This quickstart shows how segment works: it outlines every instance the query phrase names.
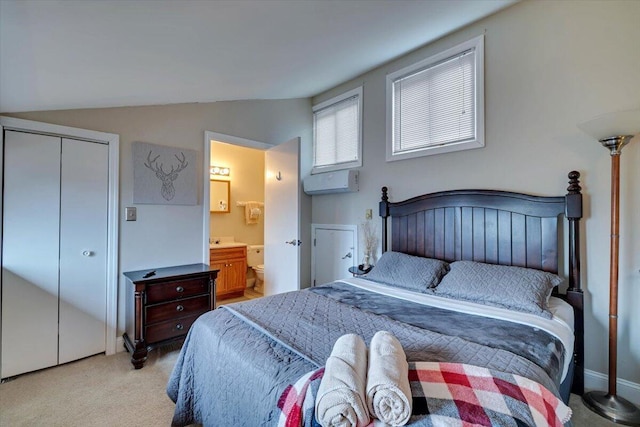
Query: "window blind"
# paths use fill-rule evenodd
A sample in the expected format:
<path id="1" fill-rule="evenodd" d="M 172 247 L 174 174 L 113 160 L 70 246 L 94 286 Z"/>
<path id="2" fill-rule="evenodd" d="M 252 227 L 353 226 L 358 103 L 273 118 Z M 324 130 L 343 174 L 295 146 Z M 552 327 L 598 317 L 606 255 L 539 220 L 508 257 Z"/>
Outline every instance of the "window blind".
<path id="1" fill-rule="evenodd" d="M 319 167 L 351 162 L 358 160 L 360 131 L 359 118 L 359 95 L 355 95 L 314 112 L 314 167 Z"/>
<path id="2" fill-rule="evenodd" d="M 471 49 L 407 75 L 400 77 L 393 81 L 392 90 L 393 108 L 393 153 L 396 154 L 431 147 L 457 143 L 476 138 L 475 74 L 474 70 L 476 50 Z"/>

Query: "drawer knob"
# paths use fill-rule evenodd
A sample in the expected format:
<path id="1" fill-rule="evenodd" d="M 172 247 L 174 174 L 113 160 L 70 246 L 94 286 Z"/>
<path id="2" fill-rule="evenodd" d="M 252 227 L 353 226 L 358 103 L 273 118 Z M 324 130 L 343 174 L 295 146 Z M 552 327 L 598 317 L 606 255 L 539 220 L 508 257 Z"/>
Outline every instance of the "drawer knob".
<path id="1" fill-rule="evenodd" d="M 176 310 L 180 312 L 184 310 L 184 307 L 181 305 L 177 305 L 176 308 Z"/>
<path id="2" fill-rule="evenodd" d="M 184 328 L 184 327 L 181 323 L 177 323 L 179 324 L 176 324 L 176 329 L 181 330 L 185 329 Z"/>
<path id="3" fill-rule="evenodd" d="M 182 293 L 180 292 L 184 292 L 184 288 L 182 286 L 178 286 L 177 288 L 176 286 L 176 291 Z"/>

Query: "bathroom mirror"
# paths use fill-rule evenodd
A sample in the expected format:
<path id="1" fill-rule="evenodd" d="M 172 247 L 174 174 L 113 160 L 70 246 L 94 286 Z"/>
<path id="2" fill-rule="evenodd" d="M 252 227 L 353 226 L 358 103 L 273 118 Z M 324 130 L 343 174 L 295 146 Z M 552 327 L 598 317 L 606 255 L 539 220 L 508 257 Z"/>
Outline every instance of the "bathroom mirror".
<path id="1" fill-rule="evenodd" d="M 230 213 L 230 181 L 210 179 L 210 213 Z"/>

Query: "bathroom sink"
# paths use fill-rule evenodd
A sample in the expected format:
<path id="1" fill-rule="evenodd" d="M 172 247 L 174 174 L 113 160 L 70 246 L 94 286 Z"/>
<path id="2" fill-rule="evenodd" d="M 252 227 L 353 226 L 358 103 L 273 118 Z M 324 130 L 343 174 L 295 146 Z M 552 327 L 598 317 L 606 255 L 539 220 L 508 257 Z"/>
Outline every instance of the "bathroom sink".
<path id="1" fill-rule="evenodd" d="M 246 243 L 236 242 L 234 236 L 211 236 L 210 239 L 210 249 L 223 248 L 246 247 L 247 245 Z"/>
<path id="2" fill-rule="evenodd" d="M 223 248 L 244 247 L 248 246 L 247 245 L 246 243 L 236 242 L 222 242 L 217 244 L 215 243 L 210 244 L 210 249 Z"/>

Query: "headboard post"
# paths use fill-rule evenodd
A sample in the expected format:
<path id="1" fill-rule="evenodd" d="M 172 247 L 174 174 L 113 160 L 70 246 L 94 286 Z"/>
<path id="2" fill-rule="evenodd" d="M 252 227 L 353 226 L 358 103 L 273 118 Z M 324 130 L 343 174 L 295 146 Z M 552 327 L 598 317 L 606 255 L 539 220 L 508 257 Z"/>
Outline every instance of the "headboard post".
<path id="1" fill-rule="evenodd" d="M 580 220 L 582 216 L 582 197 L 580 183 L 580 172 L 572 171 L 568 174 L 569 184 L 567 190 L 565 215 L 569 224 L 569 287 L 566 294 L 567 301 L 574 309 L 574 324 L 576 340 L 574 346 L 574 378 L 572 386 L 572 392 L 579 395 L 584 394 L 584 296 L 581 287 L 580 262 Z"/>
<path id="2" fill-rule="evenodd" d="M 388 235 L 387 226 L 387 217 L 389 216 L 388 195 L 388 189 L 386 186 L 381 188 L 382 192 L 381 200 L 379 203 L 379 214 L 382 219 L 382 253 L 387 252 L 387 239 Z"/>

